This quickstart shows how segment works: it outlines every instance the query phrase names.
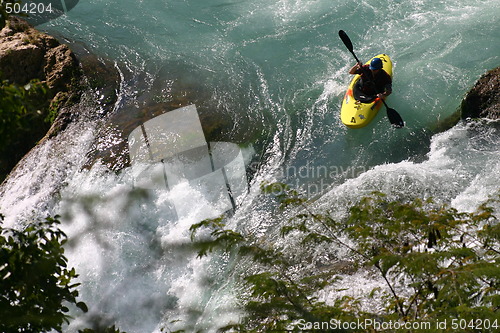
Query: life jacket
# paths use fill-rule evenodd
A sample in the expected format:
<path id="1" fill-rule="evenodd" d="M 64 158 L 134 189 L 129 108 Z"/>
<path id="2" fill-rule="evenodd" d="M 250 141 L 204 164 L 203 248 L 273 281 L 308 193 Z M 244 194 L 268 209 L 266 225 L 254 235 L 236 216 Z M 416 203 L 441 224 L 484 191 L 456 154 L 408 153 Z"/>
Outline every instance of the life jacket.
<path id="1" fill-rule="evenodd" d="M 382 69 L 374 77 L 368 65 L 364 65 L 362 69 L 361 68 L 355 73 L 362 75 L 358 83 L 358 88 L 367 96 L 373 96 L 379 93 L 383 93 L 388 85 L 389 89 L 392 83 L 392 79 L 389 74 Z"/>

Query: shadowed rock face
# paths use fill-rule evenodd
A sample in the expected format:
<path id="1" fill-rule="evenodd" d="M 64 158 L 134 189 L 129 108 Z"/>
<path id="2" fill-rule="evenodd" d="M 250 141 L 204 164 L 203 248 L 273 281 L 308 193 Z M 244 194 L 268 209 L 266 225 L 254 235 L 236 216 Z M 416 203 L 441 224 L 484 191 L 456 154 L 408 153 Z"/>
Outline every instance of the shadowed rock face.
<path id="1" fill-rule="evenodd" d="M 82 74 L 78 60 L 68 46 L 60 43 L 53 37 L 38 31 L 22 19 L 12 17 L 5 27 L 0 32 L 0 79 L 19 85 L 25 85 L 35 78 L 48 86 L 47 100 L 39 101 L 41 108 L 46 110 L 50 106 L 59 111 L 58 118 L 50 131 L 51 135 L 62 130 L 67 126 L 69 118 L 64 113 L 64 107 L 73 104 L 78 101 L 81 93 L 79 84 Z M 42 128 L 46 133 L 51 124 L 32 124 L 38 128 Z M 33 143 L 42 138 L 38 136 Z"/>
<path id="2" fill-rule="evenodd" d="M 38 114 L 32 117 L 29 126 L 25 126 L 13 135 L 12 142 L 5 147 L 0 147 L 0 175 L 8 172 L 44 135 L 51 136 L 56 134 L 67 127 L 74 115 L 69 115 L 69 106 L 78 102 L 81 94 L 80 84 L 82 73 L 78 60 L 68 46 L 60 43 L 53 37 L 38 31 L 25 21 L 16 17 L 12 17 L 0 32 L 0 80 L 20 86 L 28 85 L 34 78 L 44 84 L 47 90 L 43 95 L 38 96 L 34 102 L 39 108 Z M 57 117 L 52 125 L 46 120 L 50 117 Z"/>
<path id="3" fill-rule="evenodd" d="M 476 83 L 474 87 L 468 92 L 461 104 L 461 115 L 462 119 L 471 118 L 479 118 L 500 119 L 500 66 L 483 75 Z"/>

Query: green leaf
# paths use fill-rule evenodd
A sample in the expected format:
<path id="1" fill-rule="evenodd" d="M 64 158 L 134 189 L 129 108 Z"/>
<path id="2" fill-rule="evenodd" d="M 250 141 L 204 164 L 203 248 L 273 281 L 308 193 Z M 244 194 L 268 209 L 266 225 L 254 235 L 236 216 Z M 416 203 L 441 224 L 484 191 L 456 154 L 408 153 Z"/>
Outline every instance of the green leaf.
<path id="1" fill-rule="evenodd" d="M 88 308 L 86 304 L 83 302 L 78 302 L 77 301 L 76 306 L 85 313 L 89 312 L 88 311 Z"/>

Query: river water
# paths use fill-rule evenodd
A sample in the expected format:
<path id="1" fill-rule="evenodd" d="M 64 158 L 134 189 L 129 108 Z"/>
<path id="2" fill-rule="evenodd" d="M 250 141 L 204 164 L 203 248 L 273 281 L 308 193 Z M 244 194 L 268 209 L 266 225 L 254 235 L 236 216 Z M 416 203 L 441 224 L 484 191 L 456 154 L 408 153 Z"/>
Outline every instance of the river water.
<path id="1" fill-rule="evenodd" d="M 191 187 L 178 187 L 175 191 L 147 193 L 134 188 L 133 171 L 126 163 L 111 171 L 107 163 L 88 163 L 93 151 L 123 144 L 125 123 L 143 117 L 143 111 L 158 102 L 181 98 L 197 104 L 201 119 L 216 119 L 213 137 L 240 144 L 246 158 L 250 191 L 228 222 L 230 226 L 261 236 L 281 222 L 273 204 L 261 195 L 259 188 L 262 181 L 281 181 L 300 189 L 315 202 L 317 209 L 327 209 L 342 217 L 350 203 L 377 189 L 395 198 L 420 197 L 447 203 L 461 211 L 473 211 L 500 189 L 500 123 L 488 121 L 463 123 L 437 134 L 438 124 L 453 114 L 467 91 L 484 72 L 500 64 L 499 4 L 497 0 L 388 1 L 292 0 L 163 0 L 140 1 L 122 0 L 81 0 L 69 13 L 36 27 L 65 39 L 113 62 L 121 75 L 117 105 L 103 121 L 91 115 L 102 112 L 93 102 L 96 97 L 88 92 L 79 108 L 85 116 L 61 135 L 36 147 L 1 187 L 0 211 L 6 216 L 6 225 L 17 226 L 29 220 L 59 214 L 69 238 L 67 257 L 80 275 L 81 297 L 91 308 L 87 315 L 78 314 L 67 331 L 77 331 L 91 318 L 114 323 L 128 333 L 160 332 L 161 327 L 188 327 L 188 331 L 212 331 L 238 319 L 231 259 L 220 255 L 199 259 L 181 246 L 189 241 L 189 227 L 203 214 L 217 208 L 202 202 L 184 208 L 191 213 L 179 220 L 173 220 L 167 212 L 167 200 L 197 195 Z M 350 76 L 346 73 L 355 61 L 336 34 L 341 28 L 347 32 L 361 61 L 380 53 L 388 53 L 394 61 L 393 93 L 387 101 L 406 121 L 405 129 L 392 129 L 383 109 L 368 127 L 351 131 L 340 122 L 339 107 Z"/>

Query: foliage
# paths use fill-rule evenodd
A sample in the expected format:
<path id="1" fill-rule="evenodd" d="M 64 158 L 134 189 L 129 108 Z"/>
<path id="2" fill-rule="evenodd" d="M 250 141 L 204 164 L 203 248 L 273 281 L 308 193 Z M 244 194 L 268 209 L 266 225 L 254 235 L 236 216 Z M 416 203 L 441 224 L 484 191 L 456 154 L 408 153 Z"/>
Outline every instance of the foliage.
<path id="1" fill-rule="evenodd" d="M 488 319 L 492 321 L 499 318 L 500 294 L 500 226 L 492 210 L 484 205 L 475 213 L 460 213 L 456 210 L 447 206 L 431 207 L 432 202 L 425 203 L 418 199 L 408 203 L 389 201 L 379 193 L 364 199 L 351 209 L 351 216 L 343 227 L 346 234 L 357 243 L 357 252 L 363 253 L 365 263 L 375 267 L 390 289 L 392 297 L 387 310 L 393 308 L 401 320 L 418 319 L 422 320 L 443 321 L 453 318 L 469 320 L 474 319 Z M 409 282 L 408 288 L 398 291 L 397 284 L 404 279 Z"/>
<path id="2" fill-rule="evenodd" d="M 48 100 L 49 91 L 46 85 L 38 80 L 32 80 L 29 84 L 20 87 L 5 80 L 0 82 L 0 181 L 5 177 L 5 173 L 9 172 L 18 160 L 43 136 L 50 126 L 50 121 L 53 120 L 53 113 L 46 111 L 49 109 Z M 46 106 L 39 102 L 47 100 Z"/>
<path id="3" fill-rule="evenodd" d="M 332 304 L 327 304 L 319 299 L 316 293 L 338 279 L 332 270 L 325 270 L 315 273 L 308 270 L 308 264 L 303 262 L 301 257 L 289 252 L 276 243 L 267 243 L 251 235 L 245 235 L 226 228 L 223 217 L 215 219 L 203 221 L 191 227 L 192 239 L 198 250 L 199 256 L 204 256 L 213 251 L 218 250 L 229 252 L 236 252 L 239 256 L 251 258 L 257 268 L 254 272 L 243 277 L 243 282 L 245 286 L 245 309 L 248 315 L 239 323 L 225 327 L 223 331 L 259 332 L 284 331 L 300 331 L 300 327 L 292 324 L 302 320 L 313 323 L 329 322 L 333 318 L 347 321 L 369 316 L 359 311 L 355 310 L 356 306 L 347 298 L 340 299 Z M 298 197 L 298 193 L 283 184 L 278 187 L 285 191 L 276 195 L 281 201 L 287 204 L 302 204 L 304 200 Z M 211 230 L 208 236 L 198 236 L 204 230 Z M 264 189 L 270 192 L 275 192 L 277 186 Z M 332 331 L 338 332 L 342 330 L 331 330 L 327 328 L 322 331 L 328 332 Z M 352 311 L 345 311 L 344 308 L 352 308 Z"/>
<path id="4" fill-rule="evenodd" d="M 61 327 L 64 322 L 68 322 L 68 304 L 74 304 L 83 311 L 87 311 L 87 306 L 82 302 L 77 301 L 78 292 L 75 288 L 80 284 L 71 282 L 77 275 L 74 269 L 68 269 L 63 247 L 66 240 L 66 235 L 56 227 L 60 222 L 55 218 L 48 218 L 44 221 L 30 224 L 21 231 L 0 227 L 0 313 L 2 318 L 0 322 L 0 332 L 46 332 L 54 329 L 61 333 Z"/>
<path id="5" fill-rule="evenodd" d="M 279 184 L 283 191 L 275 196 L 281 204 L 281 210 L 290 212 L 292 217 L 281 229 L 281 237 L 288 239 L 284 244 L 297 240 L 296 246 L 279 245 L 279 238 L 269 243 L 226 228 L 222 218 L 204 221 L 192 227 L 192 235 L 201 257 L 212 251 L 221 250 L 251 258 L 253 271 L 243 276 L 242 299 L 247 315 L 240 323 L 228 326 L 226 330 L 265 332 L 270 331 L 301 331 L 300 323 L 309 322 L 312 330 L 334 331 L 332 325 L 319 326 L 332 321 L 349 322 L 368 319 L 386 323 L 391 322 L 411 323 L 424 322 L 434 323 L 447 321 L 449 330 L 453 319 L 468 323 L 479 320 L 498 327 L 500 314 L 500 227 L 492 209 L 483 204 L 476 213 L 461 213 L 450 207 L 416 199 L 406 202 L 388 200 L 384 194 L 375 192 L 351 207 L 349 217 L 337 222 L 328 214 L 316 213 L 299 195 L 284 184 Z M 348 251 L 354 268 L 373 271 L 386 286 L 386 292 L 375 288 L 367 297 L 378 295 L 377 301 L 383 305 L 381 313 L 367 313 L 360 311 L 359 304 L 364 300 L 351 297 L 333 299 L 326 303 L 318 297 L 321 292 L 338 285 L 341 275 L 336 265 L 326 265 L 326 269 L 318 269 L 309 263 L 311 254 L 317 247 L 334 253 L 333 249 L 340 248 Z M 459 328 L 465 332 L 488 332 L 492 327 L 468 326 Z M 272 193 L 276 184 L 263 184 L 263 192 Z M 373 328 L 351 327 L 352 331 L 378 331 Z M 210 230 L 209 236 L 198 236 L 203 229 Z M 442 332 L 436 326 L 432 325 L 428 331 Z"/>
<path id="6" fill-rule="evenodd" d="M 46 85 L 38 80 L 33 80 L 28 84 L 22 87 L 12 84 L 5 80 L 0 83 L 0 116 L 2 120 L 0 123 L 0 148 L 12 142 L 19 131 L 24 131 L 34 119 L 38 119 L 43 116 L 39 105 L 35 104 L 37 100 L 41 100 L 40 96 L 45 96 L 48 92 Z M 49 117 L 44 121 L 49 122 Z"/>
<path id="7" fill-rule="evenodd" d="M 84 312 L 88 311 L 87 304 L 77 301 L 79 283 L 71 282 L 78 276 L 74 268 L 68 269 L 63 247 L 67 239 L 65 234 L 57 226 L 61 223 L 57 218 L 48 218 L 43 221 L 30 224 L 21 231 L 1 227 L 4 216 L 0 215 L 0 332 L 25 332 L 40 333 L 55 330 L 62 333 L 62 323 L 69 323 L 68 305 L 72 304 Z M 123 333 L 113 325 L 105 328 L 101 327 L 82 330 L 78 333 Z"/>

